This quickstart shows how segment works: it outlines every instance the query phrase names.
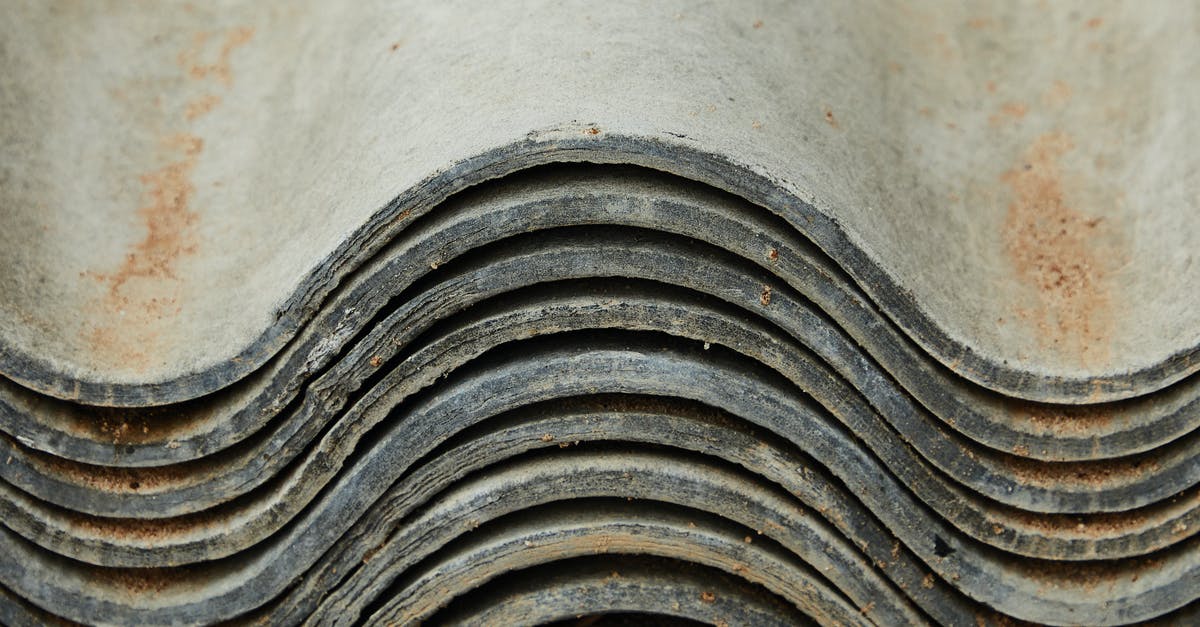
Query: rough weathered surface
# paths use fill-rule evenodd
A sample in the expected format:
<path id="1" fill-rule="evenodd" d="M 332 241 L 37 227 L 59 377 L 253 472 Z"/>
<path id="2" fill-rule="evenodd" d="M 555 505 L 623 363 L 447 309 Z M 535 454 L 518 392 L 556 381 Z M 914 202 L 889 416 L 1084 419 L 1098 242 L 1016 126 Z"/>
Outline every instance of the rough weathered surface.
<path id="1" fill-rule="evenodd" d="M 971 3 L 921 9 L 855 3 L 621 4 L 531 4 L 517 11 L 481 10 L 465 2 L 415 6 L 382 2 L 185 4 L 148 11 L 134 2 L 15 4 L 4 27 L 4 201 L 3 370 L 9 376 L 54 396 L 120 405 L 176 401 L 214 391 L 259 366 L 306 322 L 333 278 L 360 262 L 405 211 L 426 206 L 472 182 L 541 161 L 586 159 L 645 163 L 741 193 L 794 221 L 814 220 L 810 233 L 924 349 L 968 379 L 1033 399 L 1079 401 L 1126 397 L 1161 387 L 1193 371 L 1200 324 L 1188 287 L 1200 280 L 1190 246 L 1200 235 L 1190 210 L 1196 186 L 1197 93 L 1189 87 L 1200 63 L 1194 8 L 1057 3 L 1024 6 Z"/>
<path id="2" fill-rule="evenodd" d="M 1200 18 L 1191 6 L 1103 3 L 526 3 L 516 8 L 467 3 L 318 2 L 149 5 L 10 2 L 0 27 L 0 507 L 0 622 L 359 624 L 665 619 L 773 624 L 1190 623 L 1200 607 L 1200 374 L 1195 255 L 1199 91 Z"/>

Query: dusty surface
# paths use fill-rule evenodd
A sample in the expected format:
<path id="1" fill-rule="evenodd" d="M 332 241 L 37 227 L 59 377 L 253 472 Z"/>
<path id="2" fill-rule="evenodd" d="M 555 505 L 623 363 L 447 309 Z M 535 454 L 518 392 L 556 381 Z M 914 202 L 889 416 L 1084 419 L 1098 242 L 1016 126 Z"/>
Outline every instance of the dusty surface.
<path id="1" fill-rule="evenodd" d="M 1200 309 L 1191 297 L 1200 275 L 1192 253 L 1200 231 L 1194 212 L 1200 94 L 1193 86 L 1200 62 L 1196 8 L 1181 5 L 948 3 L 936 6 L 756 2 L 748 5 L 655 3 L 645 7 L 550 3 L 521 12 L 482 11 L 466 3 L 230 3 L 177 5 L 150 13 L 125 3 L 20 4 L 0 28 L 3 73 L 0 178 L 5 212 L 0 218 L 0 342 L 8 353 L 42 361 L 58 374 L 101 383 L 140 384 L 223 368 L 263 336 L 303 279 L 395 196 L 462 159 L 517 142 L 584 138 L 619 150 L 621 137 L 650 138 L 664 145 L 719 155 L 762 175 L 838 221 L 852 242 L 909 293 L 931 324 L 984 360 L 1037 377 L 1119 377 L 1200 343 Z"/>
<path id="2" fill-rule="evenodd" d="M 1018 166 L 1004 173 L 1002 180 L 1011 187 L 1013 199 L 1008 208 L 1004 224 L 1006 250 L 1020 278 L 1037 292 L 1038 304 L 1032 309 L 1017 309 L 1016 314 L 1027 323 L 1036 326 L 1041 348 L 1075 353 L 1083 363 L 1109 361 L 1109 341 L 1114 329 L 1111 272 L 1122 263 L 1124 254 L 1113 240 L 1121 235 L 1106 224 L 1104 217 L 1092 217 L 1072 207 L 1065 196 L 1063 177 L 1059 162 L 1063 155 L 1075 148 L 1071 138 L 1062 133 L 1048 133 L 1037 138 Z"/>

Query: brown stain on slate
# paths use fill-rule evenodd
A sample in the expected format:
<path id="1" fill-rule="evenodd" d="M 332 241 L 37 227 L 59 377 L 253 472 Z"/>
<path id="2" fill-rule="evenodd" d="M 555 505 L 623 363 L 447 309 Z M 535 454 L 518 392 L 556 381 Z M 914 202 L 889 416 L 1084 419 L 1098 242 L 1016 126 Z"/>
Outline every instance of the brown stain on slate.
<path id="1" fill-rule="evenodd" d="M 825 106 L 824 112 L 824 116 L 825 120 L 832 128 L 836 129 L 840 129 L 840 125 L 833 112 L 831 108 Z"/>
<path id="2" fill-rule="evenodd" d="M 1072 206 L 1064 191 L 1064 175 L 1060 163 L 1061 158 L 1075 148 L 1071 138 L 1064 132 L 1051 132 L 1039 136 L 1028 149 L 1022 161 L 1000 177 L 1010 189 L 1012 197 L 1003 225 L 1003 237 L 1007 255 L 1022 282 L 1033 288 L 1036 294 L 1036 305 L 1028 308 L 1017 307 L 1018 316 L 1034 326 L 1042 347 L 1055 347 L 1065 356 L 1073 356 L 1083 363 L 1107 359 L 1109 342 L 1113 332 L 1112 299 L 1109 272 L 1116 255 L 1112 247 L 1113 234 L 1103 218 L 1092 216 Z"/>
<path id="3" fill-rule="evenodd" d="M 196 252 L 196 244 L 192 229 L 199 216 L 189 207 L 195 188 L 190 177 L 205 144 L 201 138 L 188 133 L 179 133 L 163 138 L 163 145 L 175 158 L 160 168 L 143 174 L 139 179 L 144 189 L 145 204 L 137 212 L 147 231 L 147 235 L 128 252 L 122 266 L 115 272 L 105 277 L 109 284 L 110 297 L 119 298 L 123 287 L 131 280 L 137 278 L 177 278 L 174 265 L 180 256 Z"/>
<path id="4" fill-rule="evenodd" d="M 1046 107 L 1052 109 L 1059 109 L 1066 106 L 1070 101 L 1073 95 L 1073 91 L 1069 84 L 1061 80 L 1056 80 L 1041 94 L 1041 103 Z"/>
<path id="5" fill-rule="evenodd" d="M 192 45 L 178 55 L 178 62 L 190 78 L 197 80 L 212 78 L 226 86 L 232 85 L 233 77 L 230 63 L 232 54 L 237 48 L 247 43 L 253 38 L 255 31 L 253 27 L 242 26 L 230 29 L 225 34 L 224 40 L 217 51 L 216 59 L 208 63 L 201 60 L 208 48 L 208 44 L 211 34 L 207 32 L 197 33 L 193 38 Z"/>
<path id="6" fill-rule="evenodd" d="M 1052 435 L 1060 437 L 1073 436 L 1088 436 L 1108 427 L 1120 416 L 1120 410 L 1109 404 L 1095 404 L 1072 406 L 1025 402 L 1014 402 L 1007 413 L 1025 429 L 1041 435 Z M 1017 455 L 1028 456 L 1028 450 L 1024 453 L 1013 451 Z"/>
<path id="7" fill-rule="evenodd" d="M 93 273 L 94 277 L 108 286 L 103 305 L 108 314 L 122 319 L 121 329 L 136 329 L 132 337 L 117 329 L 117 325 L 101 325 L 92 330 L 89 340 L 94 348 L 114 355 L 127 365 L 145 365 L 156 336 L 153 328 L 145 323 L 179 312 L 173 292 L 145 282 L 177 280 L 176 265 L 180 257 L 194 253 L 197 248 L 194 226 L 200 216 L 189 206 L 195 189 L 190 177 L 204 146 L 203 139 L 188 133 L 179 133 L 162 138 L 163 148 L 171 157 L 164 165 L 141 176 L 144 204 L 136 210 L 147 234 L 132 247 L 117 270 L 108 274 Z"/>
<path id="8" fill-rule="evenodd" d="M 191 205 L 196 188 L 191 177 L 205 145 L 204 139 L 184 128 L 162 136 L 160 148 L 150 162 L 158 166 L 140 175 L 139 181 L 143 189 L 141 205 L 136 212 L 147 234 L 126 253 L 120 267 L 109 273 L 89 272 L 83 273 L 108 286 L 99 308 L 104 312 L 87 332 L 87 340 L 93 349 L 128 367 L 140 369 L 148 365 L 162 341 L 163 323 L 182 311 L 180 300 L 183 287 L 176 270 L 180 259 L 197 251 L 199 244 L 195 226 L 201 216 Z M 255 31 L 253 27 L 243 26 L 229 29 L 213 55 L 208 44 L 213 34 L 203 31 L 192 36 L 191 44 L 177 56 L 184 78 L 200 81 L 215 80 L 228 89 L 233 83 L 233 74 L 230 62 L 233 51 L 251 40 Z M 222 103 L 221 95 L 202 93 L 186 101 L 181 114 L 183 122 L 187 124 L 212 111 Z M 154 107 L 162 107 L 161 99 L 155 98 Z"/>
<path id="9" fill-rule="evenodd" d="M 189 207 L 194 188 L 190 176 L 204 145 L 202 138 L 186 133 L 180 133 L 164 139 L 164 144 L 177 153 L 178 160 L 168 163 L 165 167 L 141 176 L 141 182 L 146 186 L 150 203 L 138 210 L 148 228 L 148 235 L 137 247 L 141 261 L 130 264 L 126 272 L 152 276 L 174 276 L 173 269 L 174 260 L 182 254 L 194 252 L 195 247 L 187 236 L 187 232 L 198 216 Z"/>
<path id="10" fill-rule="evenodd" d="M 1000 107 L 998 111 L 990 116 L 988 121 L 990 126 L 999 126 L 1009 122 L 1013 122 L 1018 121 L 1025 117 L 1028 111 L 1028 106 L 1022 102 L 1007 102 Z"/>
<path id="11" fill-rule="evenodd" d="M 221 102 L 221 97 L 214 94 L 205 94 L 189 102 L 186 107 L 185 112 L 185 119 L 190 122 L 201 116 L 210 112 Z"/>

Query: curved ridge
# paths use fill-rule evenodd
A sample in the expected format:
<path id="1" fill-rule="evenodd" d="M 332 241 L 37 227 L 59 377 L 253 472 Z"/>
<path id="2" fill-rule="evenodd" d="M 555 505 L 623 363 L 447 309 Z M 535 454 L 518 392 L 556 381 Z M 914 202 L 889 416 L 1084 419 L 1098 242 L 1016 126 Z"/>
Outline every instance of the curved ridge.
<path id="1" fill-rule="evenodd" d="M 121 622 L 205 621 L 261 614 L 289 621 L 343 598 L 379 619 L 433 615 L 399 608 L 430 596 L 421 589 L 326 588 L 379 571 L 412 582 L 448 581 L 440 571 L 380 565 L 299 586 L 291 579 L 319 565 L 333 545 L 365 556 L 359 517 L 373 529 L 401 524 L 421 535 L 432 527 L 418 512 L 439 502 L 381 505 L 387 494 L 424 485 L 425 500 L 479 475 L 484 484 L 525 467 L 519 451 L 489 453 L 468 464 L 449 443 L 479 438 L 475 451 L 524 432 L 525 447 L 577 449 L 595 464 L 632 464 L 639 454 L 619 447 L 651 444 L 712 456 L 746 469 L 809 509 L 781 517 L 835 544 L 799 552 L 808 561 L 841 554 L 850 561 L 816 567 L 839 592 L 814 606 L 795 588 L 767 588 L 819 622 L 838 622 L 870 605 L 883 622 L 955 622 L 986 607 L 1034 622 L 1111 624 L 1151 618 L 1192 603 L 1193 535 L 1200 520 L 1189 385 L 1174 386 L 1170 398 L 1119 402 L 1120 421 L 1037 431 L 1038 420 L 1012 418 L 1029 406 L 963 382 L 921 352 L 828 257 L 776 216 L 738 198 L 636 167 L 583 166 L 538 168 L 473 190 L 418 218 L 333 294 L 331 310 L 263 369 L 223 394 L 154 411 L 177 414 L 110 441 L 63 427 L 98 417 L 128 425 L 142 410 L 92 409 L 9 389 L 0 491 L 7 544 L 22 561 L 79 577 L 40 593 L 27 578 L 0 580 L 38 605 L 69 599 L 54 610 L 77 621 L 102 610 Z M 593 512 L 592 500 L 612 496 L 720 511 L 717 483 L 674 496 L 668 477 L 658 493 L 608 487 L 557 496 L 562 511 Z M 556 413 L 524 425 L 526 409 L 595 396 L 652 399 L 653 412 Z M 1073 587 L 1051 575 L 1068 562 L 1110 592 L 1087 601 L 1097 584 Z M 519 493 L 513 507 L 535 507 L 529 487 L 515 490 L 464 488 L 483 495 Z M 752 480 L 733 492 L 759 506 L 772 501 Z M 584 524 L 578 537 L 617 542 L 614 528 Z M 557 440 L 573 421 L 597 425 L 593 414 L 615 423 Z M 158 579 L 150 605 L 122 590 Z M 648 505 L 624 522 L 662 515 L 664 505 Z M 663 465 L 712 474 L 700 459 Z M 664 545 L 654 556 L 679 560 L 684 545 Z M 871 532 L 845 518 L 878 520 Z M 717 549 L 702 543 L 688 562 Z M 758 519 L 746 523 L 779 542 Z M 345 324 L 353 302 L 361 321 Z M 804 468 L 805 485 L 787 476 Z M 356 615 L 343 607 L 328 616 Z"/>
<path id="2" fill-rule="evenodd" d="M 1196 229 L 1175 206 L 1195 182 L 1193 159 L 1151 157 L 1196 143 L 1186 82 L 1200 39 L 1184 33 L 1197 13 L 1116 10 L 1086 22 L 1058 5 L 1019 12 L 972 3 L 929 11 L 767 1 L 734 7 L 540 5 L 536 18 L 469 10 L 457 2 L 397 9 L 374 3 L 261 3 L 143 12 L 20 5 L 0 28 L 1 181 L 0 276 L 0 622 L 7 624 L 355 624 L 668 620 L 776 624 L 1118 624 L 1194 622 L 1200 603 L 1200 351 L 1193 314 L 1166 298 L 1196 277 L 1185 245 Z M 119 71 L 87 53 L 99 49 L 145 57 L 145 67 Z M 586 46 L 531 76 L 517 59 Z M 67 185 L 64 167 L 106 163 L 107 186 L 86 166 Z M 1110 78 L 1129 65 L 1146 67 L 1123 92 Z M 991 58 L 1026 77 L 1000 86 Z M 597 41 L 594 32 L 622 33 L 628 46 Z M 1177 41 L 1174 53 L 1129 43 Z M 244 64 L 261 80 L 233 85 Z M 1106 98 L 1105 115 L 1078 103 Z"/>
<path id="3" fill-rule="evenodd" d="M 1078 377 L 1039 377 L 1004 364 L 990 363 L 965 344 L 947 334 L 930 321 L 911 295 L 852 242 L 838 222 L 751 168 L 715 154 L 696 151 L 692 146 L 664 139 L 602 133 L 581 139 L 569 129 L 533 132 L 524 141 L 457 163 L 387 204 L 322 264 L 323 268 L 309 275 L 274 316 L 275 322 L 245 348 L 217 365 L 169 380 L 131 384 L 97 382 L 66 376 L 35 356 L 10 345 L 0 352 L 0 373 L 37 393 L 100 406 L 127 407 L 159 405 L 192 400 L 226 387 L 268 363 L 322 309 L 352 316 L 354 307 L 339 308 L 322 302 L 347 275 L 388 242 L 410 218 L 426 214 L 439 203 L 474 185 L 546 164 L 580 162 L 634 165 L 669 173 L 731 193 L 756 205 L 767 207 L 826 253 L 879 303 L 890 319 L 927 353 L 957 376 L 1010 396 L 1043 402 L 1074 404 L 1124 400 L 1165 388 L 1200 370 L 1199 345 L 1181 349 L 1154 365 L 1128 372 Z"/>

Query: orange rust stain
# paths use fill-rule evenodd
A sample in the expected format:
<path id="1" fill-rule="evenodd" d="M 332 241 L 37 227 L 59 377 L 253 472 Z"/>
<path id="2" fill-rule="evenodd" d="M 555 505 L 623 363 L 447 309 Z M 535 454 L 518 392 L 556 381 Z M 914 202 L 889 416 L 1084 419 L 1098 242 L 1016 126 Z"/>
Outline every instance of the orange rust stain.
<path id="1" fill-rule="evenodd" d="M 602 131 L 598 127 L 593 126 L 583 129 L 583 133 L 589 135 L 599 135 Z"/>
<path id="2" fill-rule="evenodd" d="M 824 111 L 824 117 L 826 121 L 831 127 L 839 130 L 840 126 L 832 111 L 829 107 L 826 107 Z"/>
<path id="3" fill-rule="evenodd" d="M 1020 120 L 1028 113 L 1028 107 L 1025 103 L 1019 102 L 1009 102 L 1002 105 L 998 112 L 989 116 L 989 125 L 994 126 L 1000 126 L 1006 122 Z"/>
<path id="4" fill-rule="evenodd" d="M 1072 90 L 1068 83 L 1061 80 L 1057 80 L 1041 95 L 1041 100 L 1043 105 L 1049 108 L 1060 108 L 1068 104 L 1072 97 Z"/>
<path id="5" fill-rule="evenodd" d="M 1058 436 L 1068 436 L 1089 435 L 1109 425 L 1119 414 L 1113 410 L 1111 406 L 1102 404 L 1073 406 L 1047 405 L 1027 402 L 1015 405 L 1008 411 L 1011 417 L 1036 433 L 1051 434 Z M 1019 455 L 1028 455 L 1020 453 L 1013 452 Z"/>
<path id="6" fill-rule="evenodd" d="M 411 208 L 402 211 L 391 221 L 395 224 L 398 224 L 406 220 L 410 217 L 412 212 Z"/>
<path id="7" fill-rule="evenodd" d="M 935 52 L 945 61 L 951 61 L 955 59 L 956 53 L 956 48 L 952 45 L 951 40 L 945 33 L 939 33 L 934 36 L 935 47 Z"/>
<path id="8" fill-rule="evenodd" d="M 194 226 L 200 216 L 190 206 L 195 189 L 191 176 L 204 146 L 204 139 L 187 132 L 178 132 L 162 138 L 163 154 L 156 161 L 160 166 L 138 177 L 143 188 L 143 204 L 136 210 L 146 230 L 146 236 L 130 250 L 119 268 L 111 273 L 83 272 L 108 287 L 96 308 L 102 313 L 84 332 L 93 350 L 132 368 L 145 368 L 160 342 L 161 320 L 181 313 L 181 288 L 175 267 L 181 257 L 195 253 L 198 245 Z M 206 54 L 212 33 L 202 32 L 193 35 L 190 45 L 177 56 L 185 77 L 197 80 L 214 79 L 227 87 L 232 85 L 231 56 L 234 50 L 251 40 L 255 32 L 252 27 L 240 27 L 227 30 L 212 62 L 202 62 Z M 221 97 L 214 94 L 201 94 L 188 101 L 183 112 L 184 121 L 190 122 L 210 112 L 221 103 Z M 124 92 L 115 89 L 114 96 L 126 100 Z"/>
<path id="9" fill-rule="evenodd" d="M 233 51 L 252 40 L 255 31 L 254 27 L 239 27 L 228 30 L 223 42 L 218 50 L 216 60 L 210 63 L 202 62 L 201 58 L 205 53 L 210 34 L 206 32 L 197 33 L 193 38 L 192 46 L 180 53 L 178 61 L 190 77 L 197 80 L 204 80 L 211 77 L 227 86 L 231 85 L 233 79 L 230 62 Z"/>
<path id="10" fill-rule="evenodd" d="M 140 179 L 150 202 L 137 210 L 148 230 L 148 234 L 127 257 L 125 263 L 110 279 L 110 291 L 116 294 L 131 277 L 164 277 L 175 278 L 174 263 L 180 255 L 193 253 L 196 249 L 189 230 L 199 216 L 189 208 L 190 199 L 195 189 L 189 178 L 204 144 L 202 138 L 186 133 L 180 133 L 165 138 L 164 145 L 178 154 L 179 158 L 159 169 L 142 175 Z"/>
<path id="11" fill-rule="evenodd" d="M 1007 470 L 1019 483 L 1033 484 L 1099 488 L 1143 479 L 1161 470 L 1161 466 L 1157 461 L 1134 458 L 1117 458 L 1099 461 L 1047 463 L 1043 461 L 1017 457 L 1005 459 Z M 1031 514 L 1030 520 L 1039 519 L 1050 525 L 1046 514 Z M 1130 520 L 1127 516 L 1118 516 L 1114 520 Z M 1096 526 L 1092 531 L 1100 531 L 1100 527 Z M 1025 524 L 1036 524 L 1025 519 Z M 1076 531 L 1087 531 L 1086 526 Z"/>
<path id="12" fill-rule="evenodd" d="M 189 102 L 186 106 L 185 113 L 186 120 L 192 121 L 199 117 L 212 111 L 221 101 L 221 97 L 213 94 L 206 94 Z"/>
<path id="13" fill-rule="evenodd" d="M 136 210 L 147 231 L 146 236 L 132 248 L 117 271 L 109 274 L 91 273 L 94 278 L 109 285 L 102 304 L 105 311 L 121 320 L 120 329 L 136 329 L 137 338 L 129 338 L 114 325 L 101 325 L 92 329 L 89 339 L 95 349 L 114 355 L 130 366 L 144 366 L 157 335 L 148 323 L 179 311 L 174 297 L 158 286 L 146 282 L 177 279 L 174 267 L 181 256 L 194 253 L 196 249 L 194 226 L 199 217 L 188 204 L 195 189 L 191 181 L 191 173 L 203 148 L 203 139 L 190 134 L 180 133 L 163 138 L 164 147 L 176 157 L 163 166 L 139 177 L 144 189 L 145 204 Z"/>
<path id="14" fill-rule="evenodd" d="M 991 80 L 988 80 L 985 85 L 986 88 L 989 93 L 995 93 L 997 90 L 997 86 L 995 82 Z"/>
<path id="15" fill-rule="evenodd" d="M 979 30 L 993 26 L 995 22 L 990 18 L 975 18 L 968 20 L 967 24 L 969 28 Z"/>
<path id="16" fill-rule="evenodd" d="M 1087 28 L 1092 29 L 1096 29 L 1102 26 L 1103 22 L 1103 18 L 1095 17 L 1088 20 L 1085 24 Z"/>
<path id="17" fill-rule="evenodd" d="M 192 45 L 179 53 L 177 60 L 178 64 L 184 69 L 186 74 L 190 77 L 199 80 L 206 78 L 208 74 L 208 66 L 201 63 L 198 59 L 203 53 L 209 37 L 209 33 L 205 32 L 199 32 L 194 35 L 192 41 Z"/>
<path id="18" fill-rule="evenodd" d="M 1037 306 L 1026 309 L 1017 307 L 1018 315 L 1035 326 L 1044 345 L 1057 345 L 1086 362 L 1094 358 L 1105 359 L 1113 326 L 1108 270 L 1116 256 L 1105 242 L 1110 236 L 1102 218 L 1090 216 L 1070 206 L 1065 196 L 1060 159 L 1075 147 L 1067 133 L 1053 132 L 1039 137 L 1028 150 L 1020 164 L 1002 175 L 1001 180 L 1010 187 L 1013 199 L 1008 208 L 1004 224 L 1004 242 L 1007 254 L 1021 279 L 1037 291 Z"/>
<path id="19" fill-rule="evenodd" d="M 754 29 L 760 29 L 762 28 L 764 24 L 763 20 L 759 19 L 761 20 L 756 20 L 752 25 Z"/>

